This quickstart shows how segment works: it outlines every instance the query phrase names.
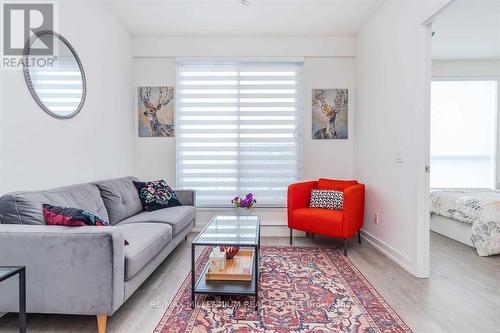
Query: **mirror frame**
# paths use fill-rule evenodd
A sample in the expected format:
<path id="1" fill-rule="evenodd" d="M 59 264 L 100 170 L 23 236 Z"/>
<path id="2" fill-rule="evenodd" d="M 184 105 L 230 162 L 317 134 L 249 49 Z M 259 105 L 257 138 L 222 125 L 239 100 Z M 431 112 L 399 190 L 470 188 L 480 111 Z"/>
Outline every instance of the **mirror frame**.
<path id="1" fill-rule="evenodd" d="M 29 91 L 33 98 L 43 111 L 55 118 L 62 119 L 67 119 L 75 117 L 82 109 L 86 99 L 87 89 L 85 72 L 81 61 L 77 53 L 68 40 L 61 35 L 51 30 L 44 30 L 36 33 L 31 39 L 26 42 L 23 52 L 23 71 L 25 80 Z M 61 115 L 52 111 L 42 102 L 35 89 L 30 73 L 29 60 L 31 47 L 37 39 L 45 35 L 52 35 L 53 37 L 58 39 L 66 45 L 73 55 L 78 65 L 81 74 L 82 82 L 82 98 L 76 110 L 67 115 Z"/>

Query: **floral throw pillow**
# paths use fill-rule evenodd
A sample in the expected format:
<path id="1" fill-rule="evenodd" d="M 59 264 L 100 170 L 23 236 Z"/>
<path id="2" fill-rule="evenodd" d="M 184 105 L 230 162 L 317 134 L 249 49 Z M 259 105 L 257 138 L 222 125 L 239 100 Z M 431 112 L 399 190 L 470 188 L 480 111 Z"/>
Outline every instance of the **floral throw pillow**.
<path id="1" fill-rule="evenodd" d="M 138 191 L 144 210 L 148 211 L 152 211 L 165 208 L 181 205 L 177 198 L 175 191 L 163 180 L 157 180 L 159 181 L 139 182 L 133 182 Z"/>
<path id="2" fill-rule="evenodd" d="M 42 204 L 42 210 L 45 221 L 47 225 L 57 225 L 70 227 L 87 226 L 109 226 L 109 222 L 105 221 L 95 214 L 85 210 L 76 208 L 58 206 L 54 206 L 49 204 Z M 124 238 L 124 244 L 126 247 L 130 243 Z"/>
<path id="3" fill-rule="evenodd" d="M 43 204 L 42 209 L 44 218 L 47 225 L 77 226 L 109 226 L 109 223 L 98 216 L 88 211 L 82 209 L 67 207 L 58 206 L 54 206 L 49 204 Z"/>

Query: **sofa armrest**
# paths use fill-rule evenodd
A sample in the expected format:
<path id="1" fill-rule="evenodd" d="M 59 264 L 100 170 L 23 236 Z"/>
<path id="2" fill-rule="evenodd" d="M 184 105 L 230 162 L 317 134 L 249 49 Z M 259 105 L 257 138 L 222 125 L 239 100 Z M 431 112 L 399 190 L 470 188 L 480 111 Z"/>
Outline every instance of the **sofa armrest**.
<path id="1" fill-rule="evenodd" d="M 359 231 L 363 225 L 364 219 L 365 193 L 365 186 L 362 184 L 358 184 L 356 185 L 350 186 L 344 189 L 343 225 L 343 238 L 349 238 Z"/>
<path id="2" fill-rule="evenodd" d="M 300 208 L 304 208 L 309 207 L 310 198 L 311 190 L 317 187 L 318 181 L 308 181 L 306 182 L 295 183 L 288 186 L 287 202 L 288 224 L 289 227 L 293 226 L 293 210 Z"/>
<path id="3" fill-rule="evenodd" d="M 175 190 L 175 192 L 179 201 L 182 205 L 191 206 L 195 206 L 196 200 L 196 195 L 195 190 Z"/>
<path id="4" fill-rule="evenodd" d="M 120 307 L 124 300 L 124 238 L 122 233 L 113 227 L 72 227 L 37 225 L 0 225 L 0 266 L 26 266 L 27 300 L 27 312 L 38 313 L 56 313 L 89 315 L 104 314 L 111 315 Z M 0 284 L 0 312 L 18 312 L 17 279 L 10 279 Z"/>

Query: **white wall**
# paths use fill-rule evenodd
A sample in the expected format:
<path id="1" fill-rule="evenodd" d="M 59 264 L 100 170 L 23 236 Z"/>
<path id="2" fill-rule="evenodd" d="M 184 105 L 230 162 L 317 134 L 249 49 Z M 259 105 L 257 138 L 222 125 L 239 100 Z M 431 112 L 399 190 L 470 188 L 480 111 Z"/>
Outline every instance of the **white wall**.
<path id="1" fill-rule="evenodd" d="M 78 1 L 61 1 L 59 5 L 59 32 L 68 39 L 80 56 L 87 76 L 88 92 L 85 104 L 81 112 L 74 118 L 67 120 L 59 120 L 51 117 L 39 108 L 29 93 L 21 71 L 0 70 L 0 154 L 1 158 L 0 181 L 0 193 L 14 190 L 47 188 L 111 177 L 115 177 L 133 174 L 133 134 L 135 130 L 133 123 L 133 108 L 131 40 L 127 32 L 110 17 L 96 1 Z"/>
<path id="2" fill-rule="evenodd" d="M 304 128 L 303 137 L 303 158 L 304 162 L 303 167 L 303 178 L 307 180 L 320 178 L 351 179 L 354 177 L 354 119 L 356 115 L 354 80 L 355 71 L 354 64 L 354 58 L 335 58 L 306 58 L 304 64 L 304 83 L 303 87 L 304 97 L 304 103 L 303 124 Z M 347 88 L 349 96 L 348 113 L 348 140 L 312 140 L 312 108 L 311 104 L 312 98 L 312 89 L 318 89 L 321 88 Z"/>
<path id="3" fill-rule="evenodd" d="M 497 96 L 498 100 L 497 105 L 497 132 L 496 155 L 496 188 L 500 189 L 500 59 L 494 59 L 490 60 L 432 60 L 432 76 L 436 78 L 451 78 L 490 78 L 498 81 L 497 89 L 498 88 Z"/>
<path id="4" fill-rule="evenodd" d="M 304 179 L 316 179 L 320 177 L 353 178 L 353 147 L 354 115 L 354 61 L 352 57 L 346 58 L 335 58 L 306 58 L 304 62 L 303 79 L 304 105 L 303 123 L 304 137 Z M 349 140 L 312 140 L 311 125 L 311 96 L 313 88 L 349 88 Z M 175 185 L 176 176 L 175 171 L 175 138 L 139 138 L 136 129 L 135 149 L 136 153 L 135 166 L 137 176 L 146 179 L 154 179 L 163 178 L 168 182 Z M 134 58 L 134 81 L 136 87 L 147 85 L 175 85 L 176 66 L 174 58 Z M 135 124 L 138 120 L 136 116 Z"/>
<path id="5" fill-rule="evenodd" d="M 303 113 L 304 159 L 303 179 L 316 179 L 320 177 L 343 178 L 353 178 L 353 156 L 355 104 L 354 77 L 353 38 L 318 38 L 305 43 L 303 39 L 248 38 L 246 42 L 244 37 L 237 42 L 229 38 L 209 38 L 211 48 L 208 50 L 197 46 L 207 45 L 207 41 L 200 38 L 187 49 L 186 43 L 170 38 L 147 38 L 135 37 L 134 42 L 134 79 L 135 87 L 146 85 L 175 85 L 176 68 L 174 55 L 189 57 L 204 57 L 213 56 L 214 51 L 219 57 L 239 56 L 243 57 L 252 56 L 281 58 L 282 57 L 303 57 L 307 54 L 312 55 L 304 58 L 303 83 L 304 104 Z M 312 88 L 349 88 L 349 140 L 312 140 L 311 119 Z M 136 156 L 135 165 L 136 175 L 143 179 L 164 179 L 175 186 L 175 138 L 139 138 L 135 128 L 135 146 Z M 260 214 L 264 227 L 263 232 L 267 235 L 286 235 L 286 209 L 256 209 L 255 213 Z M 201 226 L 221 210 L 198 209 L 198 222 Z M 237 48 L 238 54 L 233 53 L 235 43 L 245 45 L 253 44 L 252 51 L 245 52 L 246 48 Z M 288 45 L 285 51 L 279 48 L 268 51 L 273 43 L 280 45 Z M 162 45 L 158 49 L 151 46 L 153 40 Z M 138 119 L 135 119 L 136 129 Z M 339 46 L 346 46 L 346 50 Z"/>
<path id="6" fill-rule="evenodd" d="M 311 57 L 325 56 L 348 57 L 355 55 L 356 40 L 354 37 L 134 37 L 133 42 L 133 57 L 180 57 L 184 56 L 193 57 L 286 57 L 292 56 Z"/>
<path id="7" fill-rule="evenodd" d="M 387 0 L 358 34 L 356 61 L 356 100 L 354 174 L 367 188 L 364 233 L 370 242 L 410 272 L 421 277 L 428 276 L 429 260 L 428 177 L 424 172 L 424 166 L 428 161 L 429 147 L 428 142 L 429 134 L 428 115 L 429 104 L 428 93 L 430 86 L 430 30 L 423 25 L 424 21 L 449 1 L 409 1 Z M 373 212 L 379 212 L 379 224 L 372 223 Z"/>
<path id="8" fill-rule="evenodd" d="M 435 77 L 493 77 L 498 78 L 500 75 L 500 58 L 495 60 L 432 60 L 432 76 Z"/>
<path id="9" fill-rule="evenodd" d="M 136 176 L 144 180 L 163 179 L 174 186 L 176 181 L 176 169 L 175 138 L 167 137 L 138 137 L 137 91 L 137 87 L 144 86 L 151 86 L 164 85 L 175 86 L 176 76 L 176 66 L 174 58 L 134 58 L 133 62 L 135 99 L 134 100 L 134 149 L 136 153 L 135 157 L 134 166 Z"/>

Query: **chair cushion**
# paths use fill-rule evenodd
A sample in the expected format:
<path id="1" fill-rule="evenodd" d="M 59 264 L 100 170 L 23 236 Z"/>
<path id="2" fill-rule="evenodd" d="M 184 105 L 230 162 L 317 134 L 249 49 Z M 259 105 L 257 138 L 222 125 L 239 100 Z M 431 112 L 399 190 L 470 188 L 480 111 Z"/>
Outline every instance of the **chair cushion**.
<path id="1" fill-rule="evenodd" d="M 164 223 L 169 224 L 172 228 L 172 232 L 174 237 L 195 219 L 196 213 L 194 206 L 176 206 L 153 211 L 152 212 L 144 211 L 136 215 L 122 221 L 120 225 L 124 224 L 148 223 Z"/>
<path id="2" fill-rule="evenodd" d="M 347 187 L 355 185 L 358 183 L 357 180 L 339 180 L 320 178 L 318 182 L 318 184 L 317 189 L 324 190 L 333 190 L 342 191 Z"/>
<path id="3" fill-rule="evenodd" d="M 119 230 L 124 234 L 124 238 L 128 241 L 129 245 L 124 247 L 125 261 L 125 281 L 127 281 L 133 277 L 168 244 L 172 237 L 172 229 L 169 224 L 147 223 L 143 223 L 139 224 L 128 224 L 124 225 L 120 224 L 113 227 Z"/>
<path id="4" fill-rule="evenodd" d="M 109 221 L 112 226 L 123 220 L 142 211 L 143 209 L 141 201 L 137 190 L 132 181 L 137 181 L 137 178 L 133 177 L 125 177 L 114 179 L 106 180 L 95 182 L 95 184 L 99 189 L 103 200 L 109 215 Z"/>
<path id="5" fill-rule="evenodd" d="M 48 190 L 15 192 L 4 195 L 0 199 L 0 221 L 4 224 L 25 224 L 36 225 L 45 224 L 45 220 L 42 211 L 42 205 L 47 204 L 66 207 L 73 207 L 85 210 L 97 215 L 104 220 L 109 220 L 108 213 L 102 199 L 98 188 L 92 184 L 80 184 Z"/>
<path id="6" fill-rule="evenodd" d="M 343 212 L 341 211 L 319 208 L 301 208 L 293 211 L 292 222 L 290 226 L 291 228 L 310 232 L 335 237 L 341 237 L 342 233 L 342 226 Z"/>

